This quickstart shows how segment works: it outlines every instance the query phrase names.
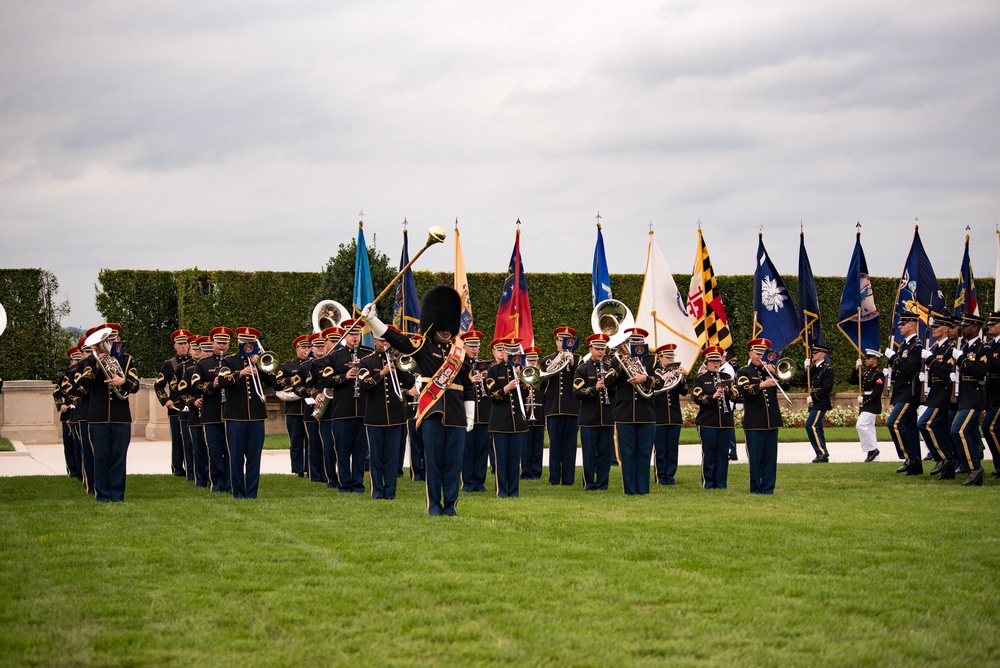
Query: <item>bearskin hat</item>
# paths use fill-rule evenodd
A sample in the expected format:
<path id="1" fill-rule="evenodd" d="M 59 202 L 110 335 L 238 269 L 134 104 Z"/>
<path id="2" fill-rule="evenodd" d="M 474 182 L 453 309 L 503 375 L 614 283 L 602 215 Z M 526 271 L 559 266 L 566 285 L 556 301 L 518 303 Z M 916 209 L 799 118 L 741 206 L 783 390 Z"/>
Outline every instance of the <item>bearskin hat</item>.
<path id="1" fill-rule="evenodd" d="M 447 331 L 456 336 L 460 331 L 461 309 L 461 297 L 453 288 L 445 285 L 440 285 L 432 288 L 426 292 L 422 300 L 420 330 L 425 334 L 432 328 L 436 331 Z"/>

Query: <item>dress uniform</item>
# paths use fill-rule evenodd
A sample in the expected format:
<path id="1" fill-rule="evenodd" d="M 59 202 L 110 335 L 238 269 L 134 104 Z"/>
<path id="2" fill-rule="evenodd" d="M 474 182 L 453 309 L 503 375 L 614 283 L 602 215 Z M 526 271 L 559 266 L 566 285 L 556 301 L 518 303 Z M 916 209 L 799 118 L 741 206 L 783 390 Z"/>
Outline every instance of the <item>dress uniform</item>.
<path id="1" fill-rule="evenodd" d="M 331 411 L 333 435 L 336 451 L 338 491 L 345 493 L 365 493 L 364 481 L 365 461 L 368 454 L 368 445 L 364 424 L 364 398 L 361 389 L 358 371 L 361 360 L 372 353 L 372 349 L 359 345 L 364 323 L 359 319 L 342 321 L 341 325 L 344 331 L 343 346 L 328 354 L 319 382 L 320 386 L 332 390 Z"/>
<path id="2" fill-rule="evenodd" d="M 154 393 L 161 406 L 167 408 L 171 435 L 171 473 L 177 477 L 187 477 L 189 481 L 194 481 L 190 435 L 187 432 L 187 415 L 182 415 L 185 424 L 181 424 L 182 416 L 180 408 L 176 402 L 178 381 L 183 377 L 187 367 L 193 364 L 189 352 L 191 331 L 179 329 L 172 333 L 170 337 L 176 352 L 174 356 L 164 362 L 154 383 Z"/>
<path id="3" fill-rule="evenodd" d="M 314 377 L 318 379 L 327 347 L 327 339 L 323 332 L 310 334 L 311 358 L 298 367 L 296 379 L 293 383 L 296 393 L 303 398 L 303 423 L 306 436 L 305 444 L 307 452 L 305 458 L 310 481 L 328 484 L 327 467 L 324 454 L 329 450 L 331 461 L 330 474 L 335 481 L 336 461 L 331 422 L 329 416 L 331 410 L 328 403 L 322 414 L 325 422 L 320 422 L 316 415 L 316 397 L 324 390 L 314 382 Z M 326 438 L 329 439 L 329 446 L 325 442 L 321 425 L 325 425 Z"/>
<path id="4" fill-rule="evenodd" d="M 580 363 L 580 357 L 567 347 L 572 340 L 575 349 L 576 333 L 573 328 L 562 326 L 553 330 L 557 352 L 543 359 L 540 365 L 542 369 L 550 368 L 560 355 L 570 358 L 559 372 L 546 378 L 543 382 L 541 390 L 544 396 L 544 412 L 549 441 L 549 484 L 573 485 L 575 481 L 576 459 L 578 438 L 580 403 L 574 393 L 573 384 L 574 374 Z"/>
<path id="5" fill-rule="evenodd" d="M 680 381 L 672 388 L 660 391 L 654 396 L 656 427 L 654 439 L 654 464 L 657 485 L 674 485 L 678 462 L 679 440 L 683 423 L 683 417 L 680 397 L 688 394 L 687 378 L 682 374 Z M 661 345 L 656 351 L 658 365 L 653 372 L 662 377 L 666 374 L 665 367 L 674 364 L 676 345 L 672 343 Z"/>
<path id="6" fill-rule="evenodd" d="M 615 373 L 608 378 L 608 384 L 615 389 L 615 426 L 617 434 L 618 460 L 621 466 L 624 494 L 629 495 L 650 493 L 650 464 L 656 427 L 655 408 L 652 392 L 662 385 L 664 379 L 653 373 L 653 358 L 646 350 L 645 338 L 649 335 L 646 331 L 638 328 L 624 330 L 630 337 L 627 343 L 631 346 L 630 355 L 612 359 L 611 365 Z M 626 366 L 631 366 L 633 373 L 626 372 Z"/>
<path id="7" fill-rule="evenodd" d="M 133 358 L 125 353 L 116 356 L 111 353 L 110 345 L 117 341 L 120 327 L 113 323 L 107 323 L 88 332 L 88 336 L 100 329 L 108 328 L 114 332 L 105 343 L 97 344 L 97 350 L 83 361 L 80 373 L 80 384 L 89 389 L 88 424 L 94 457 L 94 486 L 97 502 L 124 501 L 126 481 L 126 458 L 131 435 L 131 416 L 128 394 L 136 393 L 139 388 L 139 379 Z M 109 367 L 113 358 L 123 375 L 110 371 L 113 377 L 107 378 L 101 366 Z"/>
<path id="8" fill-rule="evenodd" d="M 526 417 L 526 388 L 522 387 L 518 376 L 521 366 L 512 366 L 509 362 L 494 365 L 489 370 L 484 384 L 493 404 L 491 411 L 489 429 L 492 436 L 496 474 L 496 494 L 498 498 L 519 497 L 519 475 L 521 456 L 528 432 Z M 503 340 L 505 354 L 509 360 L 510 356 L 517 355 L 520 349 L 520 338 L 510 337 Z"/>
<path id="9" fill-rule="evenodd" d="M 71 420 L 75 406 L 73 399 L 73 376 L 77 362 L 83 357 L 75 345 L 66 352 L 71 364 L 66 369 L 59 377 L 53 396 L 59 414 L 66 466 L 68 476 L 82 482 L 81 457 L 73 431 Z"/>
<path id="10" fill-rule="evenodd" d="M 275 388 L 284 393 L 282 403 L 287 433 L 289 437 L 289 448 L 291 471 L 295 476 L 304 477 L 307 468 L 305 458 L 306 453 L 305 442 L 304 410 L 305 404 L 302 397 L 295 392 L 295 385 L 300 382 L 298 374 L 299 367 L 307 361 L 307 356 L 310 350 L 310 336 L 301 334 L 292 341 L 297 358 L 283 364 L 275 375 Z"/>
<path id="11" fill-rule="evenodd" d="M 411 355 L 424 382 L 424 402 L 420 423 L 425 451 L 425 458 L 427 511 L 429 515 L 456 515 L 466 432 L 473 428 L 475 395 L 464 360 L 464 345 L 456 336 L 460 328 L 461 298 L 455 290 L 446 286 L 436 286 L 425 293 L 421 307 L 421 330 L 425 334 L 418 349 L 404 334 L 390 331 L 378 318 L 371 303 L 363 309 L 363 316 L 375 336 L 384 336 L 392 347 L 401 353 Z"/>
<path id="12" fill-rule="evenodd" d="M 227 398 L 226 394 L 217 382 L 225 354 L 228 350 L 233 331 L 230 327 L 221 326 L 211 330 L 209 334 L 213 347 L 211 354 L 198 362 L 191 377 L 191 391 L 194 397 L 194 404 L 199 408 L 201 425 L 203 427 L 209 455 L 209 478 L 212 492 L 232 493 L 233 489 L 231 485 L 229 453 L 226 443 L 226 433 L 223 421 L 224 404 Z"/>
<path id="13" fill-rule="evenodd" d="M 187 413 L 187 429 L 191 440 L 192 448 L 191 457 L 196 488 L 208 487 L 210 483 L 209 472 L 209 456 L 205 432 L 201 420 L 201 412 L 196 402 L 196 397 L 193 390 L 192 380 L 199 362 L 212 354 L 213 348 L 211 340 L 208 336 L 194 335 L 190 338 L 189 350 L 193 361 L 186 369 L 182 378 L 178 381 L 177 396 Z"/>
<path id="14" fill-rule="evenodd" d="M 375 337 L 375 352 L 363 359 L 360 364 L 359 373 L 361 388 L 365 395 L 364 408 L 364 422 L 366 429 L 366 439 L 370 449 L 370 465 L 371 495 L 373 499 L 395 499 L 400 441 L 400 435 L 405 428 L 407 420 L 404 400 L 406 389 L 413 384 L 412 376 L 404 371 L 397 371 L 389 353 L 389 347 L 384 338 Z M 399 332 L 397 328 L 389 324 L 389 330 Z"/>
<path id="15" fill-rule="evenodd" d="M 830 350 L 824 345 L 817 344 L 812 346 L 810 353 L 810 358 L 806 360 L 805 368 L 810 389 L 810 395 L 807 400 L 809 407 L 808 415 L 805 424 L 806 432 L 815 454 L 814 463 L 824 463 L 829 462 L 829 450 L 827 449 L 823 422 L 827 411 L 832 409 L 831 395 L 834 384 L 834 371 L 826 356 Z"/>
<path id="16" fill-rule="evenodd" d="M 723 489 L 727 488 L 730 444 L 734 437 L 734 419 L 731 401 L 733 394 L 733 377 L 719 371 L 725 359 L 725 350 L 717 345 L 703 350 L 707 369 L 695 378 L 691 396 L 699 408 L 695 421 L 698 428 L 702 446 L 702 485 L 704 489 Z"/>
<path id="17" fill-rule="evenodd" d="M 407 404 L 407 434 L 409 442 L 410 461 L 409 465 L 411 482 L 425 482 L 425 458 L 422 431 L 417 427 L 418 398 L 423 385 L 423 378 L 418 373 L 414 373 L 414 388 L 408 391 L 410 398 Z M 417 334 L 410 337 L 412 346 L 418 348 L 421 344 L 422 336 Z M 485 486 L 481 489 L 475 491 L 485 491 Z M 489 403 L 488 397 L 484 400 Z M 478 411 L 476 415 L 482 415 Z M 488 421 L 486 427 L 488 431 Z M 487 451 L 489 449 L 487 441 Z"/>
<path id="18" fill-rule="evenodd" d="M 541 480 L 544 449 L 545 423 L 543 404 L 539 401 L 542 397 L 541 389 L 528 385 L 523 387 L 525 394 L 525 404 L 526 420 L 528 431 L 523 440 L 523 446 L 521 454 L 521 479 L 530 480 Z M 532 346 L 524 350 L 525 365 L 538 367 L 539 348 Z"/>
<path id="19" fill-rule="evenodd" d="M 1000 311 L 991 313 L 987 321 L 988 334 L 992 337 L 989 342 L 990 350 L 988 358 L 986 382 L 987 410 L 983 417 L 982 426 L 983 436 L 992 456 L 994 469 L 990 476 L 994 478 L 1000 478 L 1000 469 L 997 464 L 1000 459 Z"/>
<path id="20" fill-rule="evenodd" d="M 905 461 L 896 471 L 908 475 L 922 475 L 922 469 L 917 422 L 917 409 L 919 402 L 919 374 L 921 363 L 922 343 L 916 336 L 918 319 L 916 314 L 906 313 L 900 316 L 898 326 L 900 333 L 905 337 L 903 343 L 894 351 L 890 345 L 885 352 L 888 362 L 886 373 L 887 383 L 891 383 L 890 401 L 892 409 L 886 423 L 891 435 L 899 458 Z"/>
<path id="21" fill-rule="evenodd" d="M 962 484 L 966 486 L 979 486 L 983 485 L 984 471 L 981 467 L 982 443 L 979 428 L 979 422 L 986 408 L 986 394 L 985 387 L 990 354 L 990 347 L 984 343 L 980 335 L 984 320 L 978 315 L 964 314 L 961 321 L 962 345 L 951 350 L 957 366 L 955 373 L 959 384 L 956 414 L 951 429 L 956 458 L 968 475 Z"/>
<path id="22" fill-rule="evenodd" d="M 771 341 L 762 337 L 748 342 L 749 363 L 738 371 L 736 381 L 736 391 L 744 405 L 743 426 L 747 444 L 750 475 L 750 490 L 752 494 L 773 494 L 776 478 L 778 429 L 783 425 L 778 400 L 777 382 L 763 366 L 762 356 L 771 346 Z"/>
<path id="23" fill-rule="evenodd" d="M 849 382 L 853 384 L 860 384 L 861 394 L 858 398 L 859 413 L 856 425 L 861 449 L 866 456 L 865 462 L 871 462 L 876 460 L 880 454 L 877 444 L 876 421 L 882 410 L 882 404 L 881 400 L 885 384 L 880 361 L 882 355 L 878 350 L 868 349 L 864 360 L 859 359 L 856 367 L 852 372 Z"/>
<path id="24" fill-rule="evenodd" d="M 951 376 L 955 368 L 952 353 L 953 345 L 947 333 L 953 321 L 945 316 L 933 314 L 929 322 L 935 341 L 929 346 L 921 350 L 923 370 L 919 374 L 918 378 L 922 385 L 923 403 L 925 408 L 917 420 L 918 429 L 936 465 L 930 475 L 939 475 L 939 479 L 954 479 L 954 459 L 950 413 L 953 394 Z"/>
<path id="25" fill-rule="evenodd" d="M 94 487 L 94 454 L 90 439 L 88 419 L 90 397 L 89 386 L 85 386 L 80 382 L 83 380 L 82 373 L 85 360 L 92 354 L 92 350 L 85 345 L 86 336 L 79 338 L 78 345 L 82 358 L 73 369 L 73 380 L 72 397 L 76 408 L 73 415 L 74 425 L 74 435 L 81 453 L 81 472 L 83 476 L 82 484 L 87 493 L 92 496 L 96 494 Z"/>
<path id="26" fill-rule="evenodd" d="M 476 395 L 474 425 L 472 430 L 466 433 L 462 469 L 462 492 L 486 492 L 485 482 L 488 459 L 488 451 L 491 447 L 491 435 L 489 431 L 489 420 L 492 408 L 492 401 L 487 393 L 485 383 L 486 371 L 476 369 L 486 364 L 478 359 L 483 333 L 477 330 L 471 330 L 461 335 L 466 349 L 466 364 Z"/>
<path id="27" fill-rule="evenodd" d="M 609 365 L 606 357 L 608 334 L 593 334 L 586 340 L 592 359 L 577 366 L 573 382 L 574 394 L 580 403 L 579 422 L 583 462 L 583 487 L 585 491 L 608 489 L 611 456 L 614 445 L 614 389 L 606 382 L 618 373 Z"/>

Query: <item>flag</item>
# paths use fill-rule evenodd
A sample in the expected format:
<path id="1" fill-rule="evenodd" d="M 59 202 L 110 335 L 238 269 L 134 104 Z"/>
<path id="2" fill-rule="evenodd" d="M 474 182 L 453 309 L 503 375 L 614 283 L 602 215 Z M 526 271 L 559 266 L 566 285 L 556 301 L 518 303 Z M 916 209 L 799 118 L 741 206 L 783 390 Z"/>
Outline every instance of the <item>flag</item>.
<path id="1" fill-rule="evenodd" d="M 808 349 L 817 344 L 824 345 L 817 291 L 813 273 L 804 243 L 804 232 L 800 232 L 800 238 L 798 282 L 799 317 L 801 325 L 800 335 Z"/>
<path id="2" fill-rule="evenodd" d="M 994 274 L 996 282 L 1000 282 L 1000 228 L 996 231 L 998 246 L 998 250 L 997 261 Z M 994 292 L 994 311 L 1000 311 L 1000 290 L 997 290 L 995 285 Z"/>
<path id="3" fill-rule="evenodd" d="M 972 268 L 969 253 L 969 237 L 967 233 L 966 237 L 964 254 L 959 275 L 954 305 L 953 316 L 958 318 L 967 313 L 978 315 L 979 309 Z"/>
<path id="4" fill-rule="evenodd" d="M 698 244 L 687 300 L 687 311 L 702 350 L 709 346 L 719 346 L 728 351 L 733 345 L 731 334 L 729 330 L 721 293 L 718 288 L 717 281 L 699 223 Z"/>
<path id="5" fill-rule="evenodd" d="M 838 327 L 842 333 L 858 351 L 859 356 L 863 355 L 865 350 L 880 350 L 880 335 L 878 314 L 870 282 L 866 260 L 858 231 L 855 246 L 847 274 L 839 308 Z"/>
<path id="6" fill-rule="evenodd" d="M 456 218 L 455 233 L 455 261 L 454 288 L 460 296 L 462 308 L 460 322 L 460 334 L 472 330 L 474 325 L 470 295 L 467 276 L 464 263 L 464 258 L 461 247 L 459 231 Z"/>
<path id="7" fill-rule="evenodd" d="M 363 231 L 363 223 L 359 222 L 359 230 L 357 239 L 353 299 L 353 307 L 354 313 L 360 313 L 365 306 L 374 301 L 374 296 L 368 254 Z M 361 341 L 362 345 L 372 348 L 374 347 L 374 339 L 369 329 L 365 327 Z"/>
<path id="8" fill-rule="evenodd" d="M 757 254 L 757 264 L 754 276 L 754 327 L 753 338 L 765 337 L 771 341 L 771 349 L 780 355 L 784 348 L 798 338 L 801 329 L 797 312 L 782 278 L 770 260 L 762 241 L 762 233 L 759 233 L 759 242 Z"/>
<path id="9" fill-rule="evenodd" d="M 928 317 L 931 312 L 941 314 L 945 313 L 945 301 L 931 264 L 924 250 L 919 235 L 918 226 L 915 226 L 914 237 L 899 284 L 891 320 L 891 338 L 897 346 L 903 341 L 897 327 L 899 315 L 906 312 L 919 314 L 918 335 L 923 340 Z"/>
<path id="10" fill-rule="evenodd" d="M 601 226 L 599 222 L 597 225 L 598 232 L 594 255 L 592 271 L 592 288 L 593 306 L 607 299 L 611 299 L 612 295 L 609 272 L 607 264 Z"/>
<path id="11" fill-rule="evenodd" d="M 495 331 L 495 337 L 499 338 L 516 337 L 521 339 L 524 349 L 533 346 L 533 332 L 528 289 L 521 259 L 519 243 L 520 232 L 518 228 L 512 254 L 509 264 L 498 309 Z"/>
<path id="12" fill-rule="evenodd" d="M 417 333 L 420 325 L 420 304 L 416 289 L 414 277 L 411 268 L 407 268 L 402 278 L 396 286 L 393 314 L 393 324 L 402 332 L 408 335 Z M 409 263 L 408 244 L 408 233 L 404 226 L 402 252 L 399 267 L 400 272 Z"/>
<path id="13" fill-rule="evenodd" d="M 668 266 L 650 231 L 644 280 L 634 325 L 649 332 L 653 340 L 648 342 L 653 350 L 667 343 L 676 343 L 675 359 L 686 373 L 691 370 L 700 353 L 700 346 L 686 308 L 685 299 L 678 290 Z"/>

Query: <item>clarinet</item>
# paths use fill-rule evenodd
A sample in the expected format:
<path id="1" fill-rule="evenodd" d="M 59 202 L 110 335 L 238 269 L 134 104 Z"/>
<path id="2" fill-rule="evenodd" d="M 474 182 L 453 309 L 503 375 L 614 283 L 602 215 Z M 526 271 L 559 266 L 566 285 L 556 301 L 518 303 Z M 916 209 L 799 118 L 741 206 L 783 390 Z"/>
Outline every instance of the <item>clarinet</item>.
<path id="1" fill-rule="evenodd" d="M 357 346 L 353 346 L 351 352 L 351 366 L 357 371 L 358 365 Z M 360 379 L 358 375 L 355 375 L 354 380 L 353 396 L 356 400 L 360 395 Z"/>
<path id="2" fill-rule="evenodd" d="M 719 404 L 721 414 L 725 414 L 730 412 L 730 410 L 726 396 L 724 395 L 716 400 Z M 717 371 L 713 373 L 715 387 L 718 388 L 720 380 L 720 372 Z"/>
<path id="3" fill-rule="evenodd" d="M 220 393 L 220 403 L 224 405 L 226 402 L 226 393 L 225 389 L 220 387 L 218 389 Z M 218 379 L 219 371 L 222 367 L 223 355 L 220 351 L 218 361 L 218 365 L 216 371 L 216 377 Z"/>
<path id="4" fill-rule="evenodd" d="M 606 372 L 603 356 L 598 362 L 598 378 L 601 380 L 605 380 Z M 606 405 L 610 405 L 610 399 L 607 387 L 601 389 L 602 403 Z"/>

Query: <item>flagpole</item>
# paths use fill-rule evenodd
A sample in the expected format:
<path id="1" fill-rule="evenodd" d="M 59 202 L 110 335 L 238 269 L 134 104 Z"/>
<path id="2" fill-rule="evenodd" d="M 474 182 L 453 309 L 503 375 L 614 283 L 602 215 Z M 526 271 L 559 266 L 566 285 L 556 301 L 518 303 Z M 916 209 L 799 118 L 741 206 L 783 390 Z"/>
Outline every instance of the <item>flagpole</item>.
<path id="1" fill-rule="evenodd" d="M 859 360 L 863 359 L 861 347 L 862 342 L 861 339 L 861 321 L 862 309 L 860 305 L 859 305 L 857 313 L 858 333 L 858 344 L 857 348 L 858 350 Z M 862 374 L 859 370 L 858 378 L 859 386 L 859 393 L 863 393 L 862 380 Z"/>

